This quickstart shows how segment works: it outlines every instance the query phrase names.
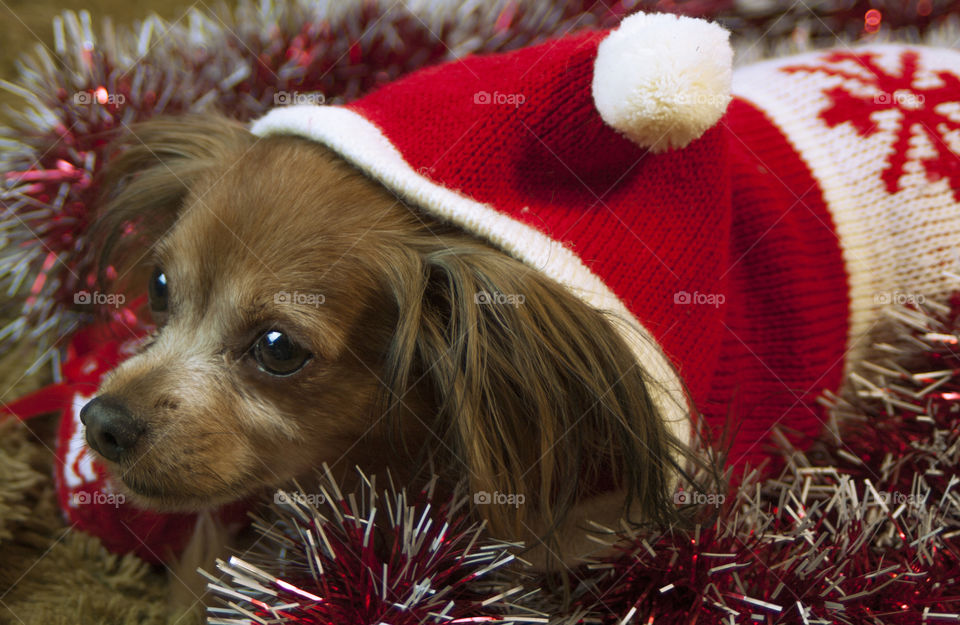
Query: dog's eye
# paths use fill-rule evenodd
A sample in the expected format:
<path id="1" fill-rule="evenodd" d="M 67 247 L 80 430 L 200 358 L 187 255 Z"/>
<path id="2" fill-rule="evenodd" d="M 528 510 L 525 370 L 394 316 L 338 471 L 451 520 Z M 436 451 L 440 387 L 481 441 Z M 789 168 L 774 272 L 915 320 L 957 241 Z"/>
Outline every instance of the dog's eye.
<path id="1" fill-rule="evenodd" d="M 273 330 L 265 333 L 257 340 L 253 347 L 253 355 L 260 368 L 271 375 L 280 376 L 287 376 L 299 371 L 310 357 L 310 353 L 300 345 L 291 340 L 289 336 L 279 331 Z"/>
<path id="2" fill-rule="evenodd" d="M 168 297 L 167 278 L 164 272 L 158 267 L 154 271 L 149 281 L 148 288 L 149 306 L 152 313 L 156 316 L 162 317 L 168 310 Z"/>

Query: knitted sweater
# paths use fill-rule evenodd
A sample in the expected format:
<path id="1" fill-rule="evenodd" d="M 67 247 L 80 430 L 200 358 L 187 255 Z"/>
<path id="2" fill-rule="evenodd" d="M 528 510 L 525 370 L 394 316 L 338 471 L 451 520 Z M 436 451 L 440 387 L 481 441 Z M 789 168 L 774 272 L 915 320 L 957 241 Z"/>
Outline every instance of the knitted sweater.
<path id="1" fill-rule="evenodd" d="M 734 100 L 723 121 L 731 154 L 733 222 L 730 233 L 730 308 L 711 395 L 703 406 L 716 421 L 721 407 L 715 400 L 738 388 L 748 395 L 757 419 L 735 410 L 748 437 L 738 436 L 733 459 L 755 456 L 755 448 L 744 447 L 766 434 L 767 422 L 813 434 L 820 428 L 822 416 L 813 403 L 823 389 L 837 390 L 844 371 L 861 360 L 871 343 L 871 333 L 891 304 L 922 305 L 927 298 L 944 298 L 956 289 L 960 241 L 960 55 L 956 51 L 897 45 L 877 45 L 853 50 L 823 51 L 761 63 L 736 71 L 733 82 Z"/>

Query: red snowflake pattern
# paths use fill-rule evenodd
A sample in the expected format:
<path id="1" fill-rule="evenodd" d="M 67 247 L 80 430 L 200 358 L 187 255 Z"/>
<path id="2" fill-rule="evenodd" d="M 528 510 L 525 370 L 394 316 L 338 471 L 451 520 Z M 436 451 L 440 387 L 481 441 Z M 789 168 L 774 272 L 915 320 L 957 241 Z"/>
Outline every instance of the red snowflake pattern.
<path id="1" fill-rule="evenodd" d="M 960 77 L 947 71 L 932 72 L 940 82 L 939 86 L 920 88 L 914 84 L 919 69 L 919 55 L 913 51 L 903 51 L 900 56 L 900 75 L 886 71 L 877 62 L 875 53 L 836 52 L 822 56 L 823 65 L 798 65 L 781 68 L 787 73 L 817 72 L 840 77 L 867 89 L 860 89 L 855 94 L 842 84 L 822 90 L 832 103 L 818 115 L 831 128 L 849 122 L 860 136 L 867 137 L 881 131 L 871 116 L 880 111 L 897 110 L 900 116 L 894 142 L 881 176 L 890 194 L 899 191 L 911 138 L 916 131 L 927 135 L 937 156 L 919 159 L 930 182 L 947 179 L 956 201 L 960 201 L 960 156 L 947 144 L 947 134 L 960 129 L 960 122 L 950 119 L 940 105 L 960 102 Z M 851 61 L 860 65 L 863 71 L 851 71 L 841 64 Z"/>

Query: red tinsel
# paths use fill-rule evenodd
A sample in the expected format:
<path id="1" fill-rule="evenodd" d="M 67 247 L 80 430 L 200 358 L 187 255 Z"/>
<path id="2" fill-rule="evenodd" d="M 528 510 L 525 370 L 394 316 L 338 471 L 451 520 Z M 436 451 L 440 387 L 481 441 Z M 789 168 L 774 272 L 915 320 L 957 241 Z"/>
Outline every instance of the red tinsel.
<path id="1" fill-rule="evenodd" d="M 947 307 L 930 302 L 923 310 L 889 309 L 897 323 L 896 340 L 878 345 L 877 359 L 866 362 L 849 379 L 851 401 L 834 397 L 825 399 L 833 425 L 806 454 L 782 440 L 786 469 L 779 477 L 760 482 L 752 475 L 716 510 L 716 519 L 692 532 L 627 537 L 615 547 L 622 555 L 587 567 L 590 583 L 582 585 L 580 602 L 604 622 L 615 623 L 635 610 L 639 622 L 672 623 L 910 624 L 960 621 L 960 478 L 956 475 L 960 457 L 960 368 L 960 301 L 958 297 Z"/>
<path id="2" fill-rule="evenodd" d="M 227 583 L 208 573 L 209 589 L 226 603 L 227 608 L 210 608 L 208 624 L 214 625 L 246 622 L 299 623 L 334 625 L 349 623 L 389 623 L 393 625 L 422 625 L 428 623 L 543 623 L 545 614 L 513 605 L 529 594 L 522 586 L 488 579 L 515 559 L 508 550 L 516 545 L 482 539 L 482 526 L 469 520 L 466 496 L 456 496 L 447 504 L 433 508 L 429 491 L 409 494 L 391 484 L 381 494 L 374 480 L 363 476 L 358 492 L 343 496 L 327 468 L 314 492 L 277 492 L 272 513 L 278 520 L 259 520 L 255 523 L 267 546 L 266 554 L 230 558 L 229 562 L 218 561 L 218 569 L 231 579 Z M 277 552 L 286 556 L 278 562 Z"/>

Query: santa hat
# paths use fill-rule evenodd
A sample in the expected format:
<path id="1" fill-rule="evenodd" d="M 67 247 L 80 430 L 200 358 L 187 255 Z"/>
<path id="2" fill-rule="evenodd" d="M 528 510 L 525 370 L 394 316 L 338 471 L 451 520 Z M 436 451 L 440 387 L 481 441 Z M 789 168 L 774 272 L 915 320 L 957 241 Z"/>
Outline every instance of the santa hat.
<path id="1" fill-rule="evenodd" d="M 346 106 L 297 105 L 275 109 L 252 125 L 255 135 L 297 134 L 323 143 L 411 204 L 478 235 L 574 291 L 593 306 L 625 320 L 622 329 L 644 367 L 659 382 L 656 400 L 685 439 L 687 403 L 676 375 L 646 323 L 664 324 L 673 301 L 650 303 L 634 288 L 638 272 L 647 280 L 677 282 L 672 270 L 650 251 L 659 243 L 635 240 L 630 232 L 636 219 L 671 222 L 677 213 L 717 214 L 714 206 L 725 201 L 724 183 L 711 173 L 722 159 L 723 143 L 706 135 L 723 114 L 730 99 L 732 53 L 726 30 L 705 21 L 665 14 L 638 14 L 628 17 L 612 32 L 587 32 L 502 55 L 474 57 L 417 72 Z M 690 185 L 695 176 L 697 192 L 677 198 L 672 191 Z M 669 240 L 671 227 L 666 226 L 661 235 Z"/>

